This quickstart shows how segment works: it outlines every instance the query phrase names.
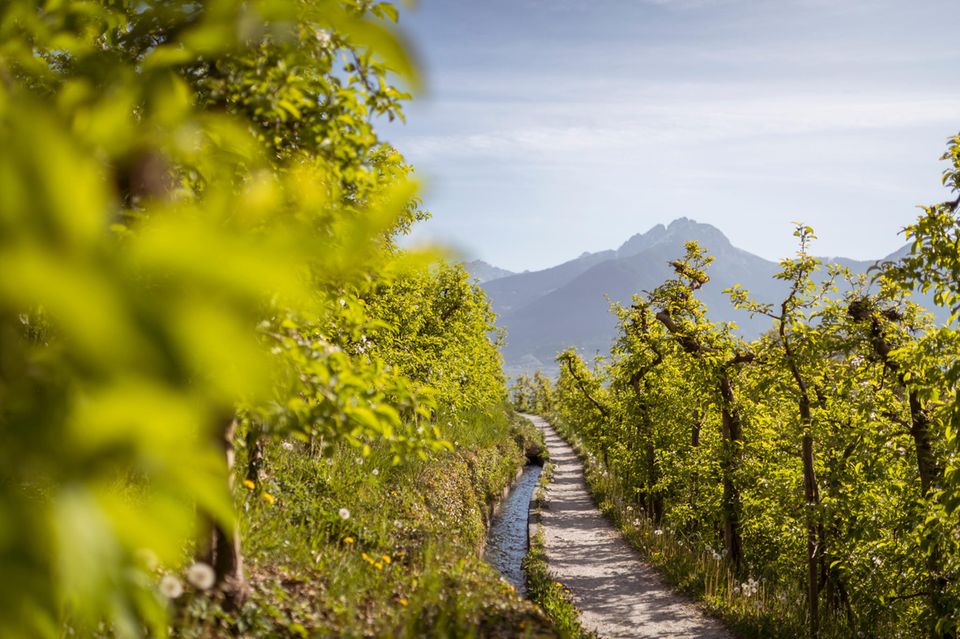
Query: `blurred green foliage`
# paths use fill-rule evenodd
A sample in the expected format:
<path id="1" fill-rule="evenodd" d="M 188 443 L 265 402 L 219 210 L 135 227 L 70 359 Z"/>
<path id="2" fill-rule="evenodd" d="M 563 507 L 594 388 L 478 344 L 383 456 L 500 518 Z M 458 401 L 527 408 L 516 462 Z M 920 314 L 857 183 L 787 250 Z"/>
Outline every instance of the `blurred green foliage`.
<path id="1" fill-rule="evenodd" d="M 401 102 L 409 96 L 390 80 L 400 76 L 415 88 L 416 70 L 392 24 L 398 18 L 393 5 L 356 0 L 216 0 L 209 2 L 12 0 L 0 6 L 0 492 L 0 623 L 5 637 L 59 637 L 65 624 L 84 635 L 102 625 L 118 636 L 166 635 L 168 602 L 157 592 L 155 566 L 178 566 L 188 555 L 199 509 L 226 530 L 233 527 L 229 472 L 221 441 L 233 421 L 261 433 L 294 431 L 307 439 L 349 443 L 365 453 L 377 442 L 402 455 L 447 448 L 432 412 L 439 400 L 473 408 L 504 394 L 499 376 L 482 377 L 500 364 L 485 335 L 491 319 L 484 300 L 455 267 L 428 267 L 429 256 L 401 255 L 392 239 L 423 216 L 403 156 L 376 137 L 376 119 L 402 117 Z M 398 303 L 444 304 L 448 290 L 466 299 L 456 331 L 444 337 L 440 326 L 415 367 L 397 345 L 364 349 L 367 333 L 405 337 L 378 293 L 409 281 L 421 283 Z M 480 351 L 460 354 L 457 375 L 429 374 L 455 347 Z"/>

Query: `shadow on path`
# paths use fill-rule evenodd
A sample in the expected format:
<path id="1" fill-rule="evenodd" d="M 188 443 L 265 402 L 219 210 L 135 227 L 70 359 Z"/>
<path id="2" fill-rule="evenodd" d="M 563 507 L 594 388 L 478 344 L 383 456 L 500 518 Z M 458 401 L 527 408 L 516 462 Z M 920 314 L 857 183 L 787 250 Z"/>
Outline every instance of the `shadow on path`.
<path id="1" fill-rule="evenodd" d="M 595 506 L 585 483 L 582 466 L 573 449 L 541 418 L 527 415 L 544 434 L 554 472 L 542 514 L 542 523 L 548 564 L 555 577 L 572 590 L 575 603 L 581 609 L 583 625 L 604 637 L 617 638 L 733 639 L 719 622 L 708 617 L 687 599 L 673 591 L 627 542 Z"/>

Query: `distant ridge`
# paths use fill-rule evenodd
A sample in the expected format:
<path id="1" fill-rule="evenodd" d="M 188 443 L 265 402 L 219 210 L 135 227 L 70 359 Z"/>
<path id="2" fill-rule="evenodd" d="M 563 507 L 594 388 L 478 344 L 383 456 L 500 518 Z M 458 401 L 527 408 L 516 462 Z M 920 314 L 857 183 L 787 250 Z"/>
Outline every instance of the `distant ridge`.
<path id="1" fill-rule="evenodd" d="M 778 302 L 786 292 L 785 283 L 772 279 L 780 265 L 734 246 L 718 228 L 683 217 L 665 226 L 661 224 L 629 238 L 617 249 L 585 254 L 549 269 L 509 275 L 486 281 L 483 285 L 498 316 L 498 325 L 507 332 L 504 354 L 507 375 L 538 370 L 556 374 L 554 356 L 567 346 L 575 346 L 587 357 L 607 353 L 616 334 L 616 320 L 609 312 L 610 301 L 628 303 L 633 295 L 654 288 L 673 275 L 668 262 L 682 256 L 686 241 L 697 241 L 716 258 L 709 272 L 711 281 L 699 291 L 714 321 L 735 322 L 746 339 L 756 338 L 771 326 L 768 318 L 754 317 L 733 307 L 722 290 L 741 283 L 759 301 Z M 839 263 L 856 272 L 865 272 L 876 261 L 860 261 L 843 258 L 823 258 L 824 263 Z M 881 259 L 889 259 L 902 254 L 902 250 Z"/>
<path id="2" fill-rule="evenodd" d="M 488 282 L 516 274 L 511 271 L 494 266 L 482 260 L 474 260 L 463 264 L 466 271 L 475 279 L 482 283 Z"/>

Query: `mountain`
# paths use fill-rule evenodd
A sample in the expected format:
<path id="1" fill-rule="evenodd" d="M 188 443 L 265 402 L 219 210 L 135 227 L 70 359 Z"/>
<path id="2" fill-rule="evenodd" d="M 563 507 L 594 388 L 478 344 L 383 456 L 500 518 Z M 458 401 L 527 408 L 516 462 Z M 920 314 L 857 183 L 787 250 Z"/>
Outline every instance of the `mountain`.
<path id="1" fill-rule="evenodd" d="M 582 255 L 575 259 L 542 271 L 519 273 L 484 283 L 500 325 L 507 333 L 504 351 L 506 373 L 510 375 L 539 370 L 556 374 L 555 354 L 569 346 L 575 346 L 587 357 L 607 353 L 616 335 L 617 321 L 609 311 L 611 302 L 629 303 L 632 296 L 654 288 L 673 275 L 669 262 L 683 255 L 685 241 L 697 241 L 716 258 L 708 271 L 711 279 L 699 292 L 714 321 L 734 321 L 746 339 L 754 339 L 770 327 L 770 319 L 763 317 L 751 318 L 748 313 L 734 308 L 722 291 L 736 284 L 742 285 L 759 301 L 781 300 L 787 292 L 786 283 L 773 279 L 780 265 L 733 246 L 718 228 L 681 217 L 667 226 L 657 225 L 645 233 L 634 235 L 617 249 Z M 857 272 L 864 272 L 875 262 L 850 260 L 843 258 L 827 258 L 823 261 L 842 264 Z"/>
<path id="2" fill-rule="evenodd" d="M 463 263 L 465 269 L 474 279 L 478 280 L 481 284 L 513 275 L 513 272 L 499 268 L 481 260 L 472 260 L 474 261 Z"/>

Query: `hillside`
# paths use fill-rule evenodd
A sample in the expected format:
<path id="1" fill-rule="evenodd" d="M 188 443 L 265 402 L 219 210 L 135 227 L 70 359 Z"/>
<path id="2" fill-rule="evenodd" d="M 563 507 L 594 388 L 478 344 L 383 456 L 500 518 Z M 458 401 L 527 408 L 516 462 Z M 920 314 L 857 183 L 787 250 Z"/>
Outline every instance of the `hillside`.
<path id="1" fill-rule="evenodd" d="M 510 276 L 516 274 L 511 271 L 494 266 L 482 260 L 475 260 L 463 263 L 463 267 L 470 275 L 474 279 L 481 283 L 483 283 Z"/>
<path id="2" fill-rule="evenodd" d="M 752 318 L 745 312 L 733 308 L 723 291 L 736 284 L 742 285 L 761 301 L 776 301 L 785 294 L 785 285 L 772 277 L 778 270 L 777 264 L 734 246 L 718 228 L 682 217 L 666 226 L 658 225 L 646 232 L 634 235 L 615 250 L 584 254 L 560 265 L 539 271 L 516 274 L 487 282 L 483 285 L 499 318 L 497 323 L 507 331 L 507 343 L 503 350 L 507 375 L 540 370 L 555 373 L 554 356 L 565 347 L 574 345 L 587 357 L 607 351 L 616 334 L 616 322 L 609 310 L 611 302 L 628 303 L 633 295 L 654 288 L 671 274 L 669 262 L 682 254 L 685 241 L 696 240 L 717 258 L 709 271 L 711 280 L 702 290 L 702 298 L 710 309 L 713 321 L 736 323 L 745 339 L 753 339 L 770 325 L 766 318 Z M 822 259 L 846 266 L 856 272 L 865 272 L 874 262 L 838 258 Z"/>

